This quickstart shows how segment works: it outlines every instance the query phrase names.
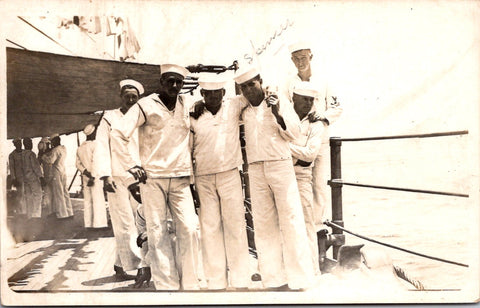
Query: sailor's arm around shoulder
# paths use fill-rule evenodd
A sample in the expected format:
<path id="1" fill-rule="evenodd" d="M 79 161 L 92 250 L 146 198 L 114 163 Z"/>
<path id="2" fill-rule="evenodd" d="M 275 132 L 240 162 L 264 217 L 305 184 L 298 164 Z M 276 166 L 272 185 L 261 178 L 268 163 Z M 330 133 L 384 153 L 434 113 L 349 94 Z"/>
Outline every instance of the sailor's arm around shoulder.
<path id="1" fill-rule="evenodd" d="M 308 137 L 306 141 L 305 145 L 299 145 L 294 143 L 290 143 L 290 148 L 293 157 L 306 162 L 313 162 L 317 156 L 320 150 L 322 142 L 322 137 L 327 123 L 320 121 L 310 123 L 310 129 Z"/>
<path id="2" fill-rule="evenodd" d="M 293 104 L 284 96 L 280 95 L 277 106 L 278 110 L 278 114 L 283 121 L 284 127 L 278 123 L 279 132 L 285 140 L 290 141 L 295 139 L 300 134 L 301 128 L 300 120 L 299 119 L 293 108 Z"/>
<path id="3" fill-rule="evenodd" d="M 111 134 L 111 138 L 110 140 L 112 149 L 114 148 L 120 160 L 122 165 L 126 171 L 136 165 L 134 160 L 129 152 L 128 148 L 128 144 L 131 136 L 137 128 L 143 125 L 146 120 L 145 115 L 140 105 L 140 100 L 127 111 L 127 112 L 117 123 L 113 124 Z"/>

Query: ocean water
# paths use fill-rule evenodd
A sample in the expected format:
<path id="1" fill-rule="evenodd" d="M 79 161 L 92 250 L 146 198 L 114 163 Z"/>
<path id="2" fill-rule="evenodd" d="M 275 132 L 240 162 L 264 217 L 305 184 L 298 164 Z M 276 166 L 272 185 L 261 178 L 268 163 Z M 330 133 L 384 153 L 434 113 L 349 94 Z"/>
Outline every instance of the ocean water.
<path id="1" fill-rule="evenodd" d="M 348 186 L 343 186 L 343 217 L 345 228 L 358 234 L 420 253 L 469 265 L 469 267 L 463 267 L 425 258 L 379 245 L 347 234 L 346 244 L 357 244 L 362 243 L 370 247 L 382 247 L 392 259 L 393 263 L 406 271 L 408 275 L 422 282 L 427 289 L 461 289 L 478 288 L 478 262 L 479 224 L 477 166 L 469 151 L 470 137 L 458 136 L 422 139 L 414 139 L 342 143 L 342 178 L 348 182 L 469 194 L 469 198 Z"/>

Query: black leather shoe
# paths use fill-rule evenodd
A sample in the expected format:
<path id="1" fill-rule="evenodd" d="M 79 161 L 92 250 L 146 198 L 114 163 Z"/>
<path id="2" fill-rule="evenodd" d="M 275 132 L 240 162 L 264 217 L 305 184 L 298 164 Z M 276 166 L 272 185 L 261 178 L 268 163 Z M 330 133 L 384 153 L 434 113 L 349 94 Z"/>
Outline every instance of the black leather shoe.
<path id="1" fill-rule="evenodd" d="M 150 267 L 145 267 L 138 269 L 137 275 L 135 279 L 135 284 L 134 282 L 133 288 L 140 288 L 145 284 L 148 288 L 149 283 L 151 279 L 151 271 Z"/>
<path id="2" fill-rule="evenodd" d="M 130 280 L 134 280 L 135 278 L 135 276 L 127 274 L 123 269 L 122 267 L 116 266 L 114 264 L 115 277 L 116 279 L 121 281 Z"/>

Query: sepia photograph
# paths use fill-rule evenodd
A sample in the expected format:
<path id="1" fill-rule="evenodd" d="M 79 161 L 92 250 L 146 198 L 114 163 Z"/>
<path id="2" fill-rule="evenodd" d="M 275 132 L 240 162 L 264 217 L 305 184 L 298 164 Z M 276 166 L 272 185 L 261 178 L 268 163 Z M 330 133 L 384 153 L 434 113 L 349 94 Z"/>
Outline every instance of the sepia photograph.
<path id="1" fill-rule="evenodd" d="M 0 0 L 4 14 L 0 28 L 1 183 L 0 232 L 0 297 L 2 306 L 120 306 L 330 304 L 426 304 L 476 303 L 480 302 L 480 1 L 403 1 L 143 0 L 28 1 Z"/>

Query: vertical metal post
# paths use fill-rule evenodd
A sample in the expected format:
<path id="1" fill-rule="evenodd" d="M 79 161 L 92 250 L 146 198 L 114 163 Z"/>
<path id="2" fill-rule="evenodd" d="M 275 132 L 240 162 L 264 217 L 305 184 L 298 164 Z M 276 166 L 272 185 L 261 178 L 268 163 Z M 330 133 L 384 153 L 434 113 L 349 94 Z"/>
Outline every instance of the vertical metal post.
<path id="1" fill-rule="evenodd" d="M 343 227 L 344 226 L 343 217 L 342 202 L 341 163 L 341 144 L 342 140 L 338 137 L 331 137 L 330 140 L 331 171 L 331 181 L 328 182 L 331 187 L 332 205 L 332 219 L 333 223 Z M 333 247 L 333 258 L 337 259 L 340 246 L 334 242 Z M 338 228 L 332 227 L 332 234 L 341 234 L 344 232 Z"/>

